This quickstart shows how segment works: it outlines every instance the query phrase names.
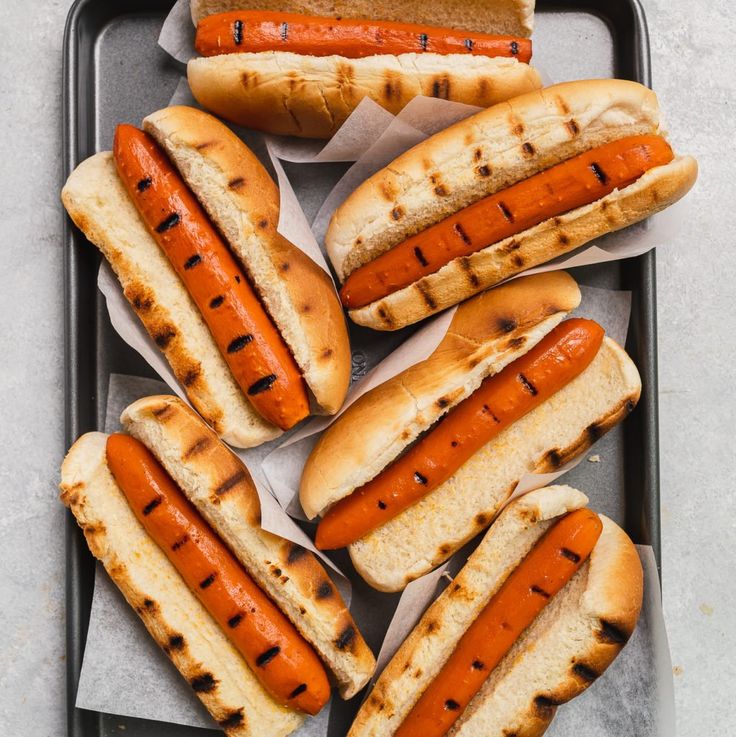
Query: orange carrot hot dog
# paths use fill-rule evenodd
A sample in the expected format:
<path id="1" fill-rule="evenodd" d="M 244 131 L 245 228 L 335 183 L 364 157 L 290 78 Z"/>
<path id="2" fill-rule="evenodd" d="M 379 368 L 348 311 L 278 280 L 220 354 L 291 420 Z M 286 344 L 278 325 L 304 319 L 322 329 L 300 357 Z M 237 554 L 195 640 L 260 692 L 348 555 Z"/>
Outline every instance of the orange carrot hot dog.
<path id="1" fill-rule="evenodd" d="M 290 622 L 256 584 L 192 506 L 148 449 L 136 439 L 124 434 L 112 434 L 107 441 L 107 462 L 114 477 L 137 517 L 153 540 L 159 545 L 190 587 L 240 652 L 260 682 L 278 703 L 311 714 L 317 714 L 329 699 L 330 689 L 326 674 L 315 653 Z M 217 683 L 202 676 L 193 686 L 197 690 L 215 689 Z"/>
<path id="2" fill-rule="evenodd" d="M 243 270 L 210 222 L 202 208 L 163 152 L 149 135 L 131 125 L 119 125 L 115 131 L 114 156 L 118 172 L 136 207 L 156 240 L 179 275 L 206 322 L 235 379 L 258 413 L 268 421 L 285 431 L 309 415 L 309 401 L 304 381 L 290 352 L 248 281 Z"/>
<path id="3" fill-rule="evenodd" d="M 198 23 L 194 47 L 200 55 L 207 56 L 244 52 L 287 51 L 299 54 L 318 56 L 338 55 L 348 58 L 360 58 L 380 54 L 396 55 L 405 53 L 472 54 L 493 57 L 515 57 L 521 62 L 528 63 L 532 53 L 531 40 L 507 36 L 500 36 L 422 25 L 361 19 L 339 19 L 278 12 L 253 10 L 230 12 L 208 16 Z"/>
<path id="4" fill-rule="evenodd" d="M 486 378 L 478 389 L 454 408 L 433 428 L 403 455 L 373 479 L 335 504 L 322 519 L 317 528 L 316 544 L 319 549 L 333 549 L 349 545 L 394 517 L 445 482 L 471 457 L 501 431 L 539 405 L 579 375 L 591 362 L 600 348 L 605 332 L 595 321 L 573 318 L 561 323 L 527 353 L 510 364 L 496 375 Z"/>
<path id="5" fill-rule="evenodd" d="M 669 144 L 658 135 L 643 135 L 629 137 L 609 143 L 574 157 L 492 195 L 484 198 L 408 239 L 354 271 L 345 282 L 340 292 L 342 302 L 349 309 L 357 309 L 407 286 L 436 271 L 455 258 L 466 256 L 551 218 L 593 202 L 617 189 L 630 185 L 651 168 L 669 163 L 674 156 Z"/>
<path id="6" fill-rule="evenodd" d="M 588 509 L 579 509 L 565 516 L 552 526 L 510 575 L 462 637 L 450 657 L 395 733 L 395 737 L 444 737 L 485 681 L 523 632 L 534 620 L 551 598 L 561 590 L 590 555 L 601 533 L 602 524 L 598 516 Z"/>

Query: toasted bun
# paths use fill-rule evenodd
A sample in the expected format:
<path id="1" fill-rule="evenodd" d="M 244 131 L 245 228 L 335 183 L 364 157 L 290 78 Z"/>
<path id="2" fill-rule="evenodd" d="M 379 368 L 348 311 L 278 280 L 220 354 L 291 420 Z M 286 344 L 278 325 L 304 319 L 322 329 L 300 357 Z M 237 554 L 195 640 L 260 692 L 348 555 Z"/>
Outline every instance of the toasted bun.
<path id="1" fill-rule="evenodd" d="M 397 457 L 414 440 L 454 406 L 476 390 L 485 377 L 496 372 L 527 351 L 580 303 L 580 292 L 574 280 L 564 272 L 552 272 L 519 279 L 482 294 L 459 307 L 442 342 L 431 356 L 362 396 L 322 435 L 306 463 L 301 480 L 300 499 L 307 516 L 312 518 L 374 477 Z"/>
<path id="2" fill-rule="evenodd" d="M 633 409 L 640 395 L 641 383 L 636 367 L 622 348 L 606 337 L 598 354 L 584 372 L 539 406 L 509 426 L 473 456 L 447 481 L 417 503 L 350 546 L 349 551 L 357 572 L 372 586 L 380 590 L 396 591 L 448 558 L 463 545 L 489 525 L 522 476 L 527 473 L 545 473 L 555 470 L 584 451 Z"/>
<path id="3" fill-rule="evenodd" d="M 489 33 L 530 36 L 533 28 L 534 10 L 534 0 L 440 0 L 431 4 L 417 0 L 400 0 L 392 2 L 388 0 L 288 0 L 284 2 L 277 0 L 191 0 L 191 13 L 195 24 L 208 15 L 237 10 L 273 10 L 324 16 L 338 16 L 344 18 L 364 18 L 433 25 Z"/>
<path id="4" fill-rule="evenodd" d="M 187 75 L 192 94 L 203 107 L 237 124 L 277 134 L 314 138 L 330 138 L 362 100 L 367 96 L 392 113 L 398 113 L 410 100 L 419 95 L 431 96 L 486 107 L 542 86 L 541 79 L 535 69 L 512 58 L 460 54 L 442 55 L 432 53 L 391 55 L 385 54 L 356 59 L 334 56 L 317 57 L 278 51 L 254 53 L 243 53 L 194 58 L 188 62 Z"/>
<path id="5" fill-rule="evenodd" d="M 142 126 L 164 149 L 210 217 L 245 267 L 258 293 L 292 353 L 320 407 L 329 414 L 335 413 L 342 404 L 349 386 L 351 362 L 349 341 L 344 316 L 330 277 L 304 253 L 277 233 L 279 214 L 279 189 L 257 158 L 239 138 L 217 119 L 195 108 L 178 106 L 163 109 L 148 116 Z"/>
<path id="6" fill-rule="evenodd" d="M 83 531 L 91 552 L 103 565 L 128 602 L 135 610 L 156 642 L 166 653 L 225 733 L 234 737 L 259 737 L 264 734 L 285 737 L 302 723 L 304 716 L 276 704 L 262 687 L 242 657 L 183 580 L 175 568 L 138 522 L 107 466 L 105 450 L 107 436 L 101 433 L 89 433 L 77 440 L 64 460 L 61 471 L 61 499 L 72 511 Z M 204 682 L 215 684 L 204 689 L 199 684 Z"/>
<path id="7" fill-rule="evenodd" d="M 373 654 L 365 643 L 339 593 L 314 555 L 303 548 L 263 530 L 260 526 L 260 507 L 257 493 L 246 467 L 218 439 L 190 408 L 174 396 L 156 396 L 138 400 L 124 411 L 121 419 L 125 428 L 151 450 L 188 498 L 215 530 L 261 587 L 276 603 L 318 653 L 337 681 L 343 698 L 350 698 L 367 683 L 375 667 Z"/>
<path id="8" fill-rule="evenodd" d="M 224 440 L 238 447 L 251 447 L 277 437 L 281 431 L 261 418 L 249 403 L 232 376 L 196 306 L 137 212 L 117 174 L 111 152 L 103 152 L 95 155 L 81 163 L 70 175 L 62 191 L 62 201 L 73 222 L 102 253 L 114 270 L 130 303 L 151 337 L 162 351 L 193 405 Z"/>
<path id="9" fill-rule="evenodd" d="M 603 531 L 589 559 L 541 613 L 494 670 L 448 734 L 454 737 L 508 737 L 513 734 L 534 737 L 543 734 L 558 706 L 584 691 L 613 661 L 634 630 L 642 604 L 643 573 L 636 549 L 626 534 L 608 518 L 601 516 Z M 464 633 L 516 566 L 559 516 L 587 505 L 587 498 L 580 492 L 564 485 L 534 491 L 508 505 L 460 572 L 428 610 L 381 675 L 373 691 L 359 711 L 349 733 L 349 737 L 389 737 L 410 712 L 412 707 L 449 658 Z"/>
<path id="10" fill-rule="evenodd" d="M 619 80 L 596 80 L 563 83 L 524 95 L 476 114 L 442 131 L 410 149 L 360 185 L 335 211 L 326 235 L 326 247 L 339 278 L 343 282 L 351 272 L 416 233 L 478 200 L 587 150 L 626 136 L 659 132 L 659 112 L 656 94 L 639 83 Z"/>
<path id="11" fill-rule="evenodd" d="M 379 330 L 396 330 L 421 320 L 525 270 L 544 263 L 573 250 L 607 233 L 624 228 L 664 209 L 684 196 L 692 187 L 697 177 L 697 163 L 692 157 L 679 157 L 669 164 L 651 169 L 630 186 L 617 190 L 593 203 L 544 222 L 464 258 L 454 259 L 437 271 L 386 297 L 348 313 L 355 323 Z"/>

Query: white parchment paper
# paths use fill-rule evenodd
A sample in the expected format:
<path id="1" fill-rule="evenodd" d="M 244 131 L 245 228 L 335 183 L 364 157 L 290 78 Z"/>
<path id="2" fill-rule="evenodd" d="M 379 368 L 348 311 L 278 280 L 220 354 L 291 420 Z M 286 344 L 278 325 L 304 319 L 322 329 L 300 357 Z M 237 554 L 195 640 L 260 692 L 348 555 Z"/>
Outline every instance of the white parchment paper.
<path id="1" fill-rule="evenodd" d="M 644 597 L 641 615 L 635 632 L 619 656 L 607 670 L 585 693 L 559 708 L 556 716 L 546 734 L 550 737 L 570 737 L 577 734 L 586 737 L 671 737 L 675 734 L 672 668 L 662 611 L 659 579 L 653 549 L 648 546 L 637 546 L 644 572 Z M 446 586 L 449 578 L 438 570 L 432 573 L 431 591 L 425 590 L 420 596 L 414 590 L 409 597 L 402 597 L 388 629 L 378 657 L 377 675 L 382 670 L 421 617 L 424 611 Z M 442 567 L 457 571 L 462 566 L 454 560 Z"/>

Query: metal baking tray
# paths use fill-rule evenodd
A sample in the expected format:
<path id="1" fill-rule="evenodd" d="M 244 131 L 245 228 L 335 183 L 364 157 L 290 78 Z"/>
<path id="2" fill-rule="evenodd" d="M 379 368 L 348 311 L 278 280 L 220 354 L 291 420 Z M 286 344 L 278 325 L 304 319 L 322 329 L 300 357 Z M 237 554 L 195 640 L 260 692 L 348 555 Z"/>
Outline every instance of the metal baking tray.
<path id="1" fill-rule="evenodd" d="M 64 178 L 87 156 L 110 147 L 115 124 L 124 121 L 138 123 L 147 113 L 166 105 L 183 70 L 156 45 L 160 26 L 174 0 L 77 0 L 69 12 L 64 38 L 63 111 Z M 657 376 L 655 256 L 653 252 L 637 258 L 573 271 L 580 283 L 633 291 L 632 319 L 626 347 L 639 368 L 644 386 L 640 403 L 628 419 L 599 442 L 595 451 L 605 459 L 605 465 L 583 463 L 565 478 L 591 495 L 591 505 L 622 524 L 635 542 L 652 545 L 660 561 L 660 534 Z M 82 433 L 103 427 L 108 378 L 111 372 L 151 376 L 151 369 L 114 332 L 95 282 L 100 256 L 64 215 L 63 230 L 65 261 L 65 440 L 67 448 Z M 535 33 L 535 59 L 542 68 L 553 68 L 559 79 L 614 76 L 650 84 L 650 58 L 646 20 L 639 0 L 573 0 L 537 0 L 537 29 Z M 104 737 L 124 733 L 129 737 L 189 737 L 220 733 L 83 710 L 74 705 L 83 656 L 94 582 L 94 561 L 71 514 L 66 517 L 67 737 Z M 377 650 L 386 621 L 370 608 L 378 595 L 355 578 L 353 611 L 370 644 Z M 295 187 L 328 188 L 345 165 L 312 165 L 308 181 L 287 163 L 287 172 L 297 178 Z M 333 707 L 329 737 L 343 737 L 361 699 Z M 349 570 L 347 556 L 338 561 Z"/>

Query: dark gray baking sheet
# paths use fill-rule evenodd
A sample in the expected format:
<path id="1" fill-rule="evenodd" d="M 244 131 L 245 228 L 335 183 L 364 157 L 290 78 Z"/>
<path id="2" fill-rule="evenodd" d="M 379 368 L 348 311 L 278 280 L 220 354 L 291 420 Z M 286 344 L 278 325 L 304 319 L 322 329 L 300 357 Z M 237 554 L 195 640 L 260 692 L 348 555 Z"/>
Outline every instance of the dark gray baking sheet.
<path id="1" fill-rule="evenodd" d="M 110 147 L 115 124 L 122 122 L 138 123 L 146 114 L 167 104 L 182 72 L 156 44 L 162 22 L 172 3 L 168 0 L 79 0 L 70 11 L 64 43 L 64 138 L 65 176 L 85 157 Z M 626 422 L 600 441 L 593 452 L 601 456 L 603 464 L 582 463 L 564 479 L 590 495 L 592 507 L 621 523 L 637 543 L 652 545 L 659 561 L 659 526 L 655 287 L 655 257 L 653 252 L 641 257 L 577 270 L 574 275 L 583 284 L 633 291 L 632 321 L 626 348 L 639 366 L 643 382 L 642 400 Z M 103 427 L 108 380 L 111 373 L 151 376 L 151 370 L 113 331 L 96 284 L 99 255 L 65 217 L 66 368 L 66 447 L 84 432 Z M 570 4 L 538 0 L 534 61 L 555 80 L 618 76 L 650 84 L 649 51 L 645 20 L 637 0 L 583 0 Z M 99 737 L 125 733 L 127 737 L 193 737 L 211 732 L 76 709 L 74 702 L 83 653 L 94 579 L 94 564 L 71 514 L 67 519 L 67 641 L 68 737 Z M 300 165 L 285 164 L 298 195 L 308 202 L 307 217 L 313 217 L 320 202 L 346 168 L 339 164 L 310 165 L 308 178 Z M 370 644 L 377 650 L 386 624 L 386 615 L 379 616 L 376 601 L 396 598 L 374 592 L 354 576 L 354 612 Z M 329 737 L 343 735 L 360 698 L 334 708 Z M 339 560 L 344 570 L 351 571 L 347 556 Z"/>

